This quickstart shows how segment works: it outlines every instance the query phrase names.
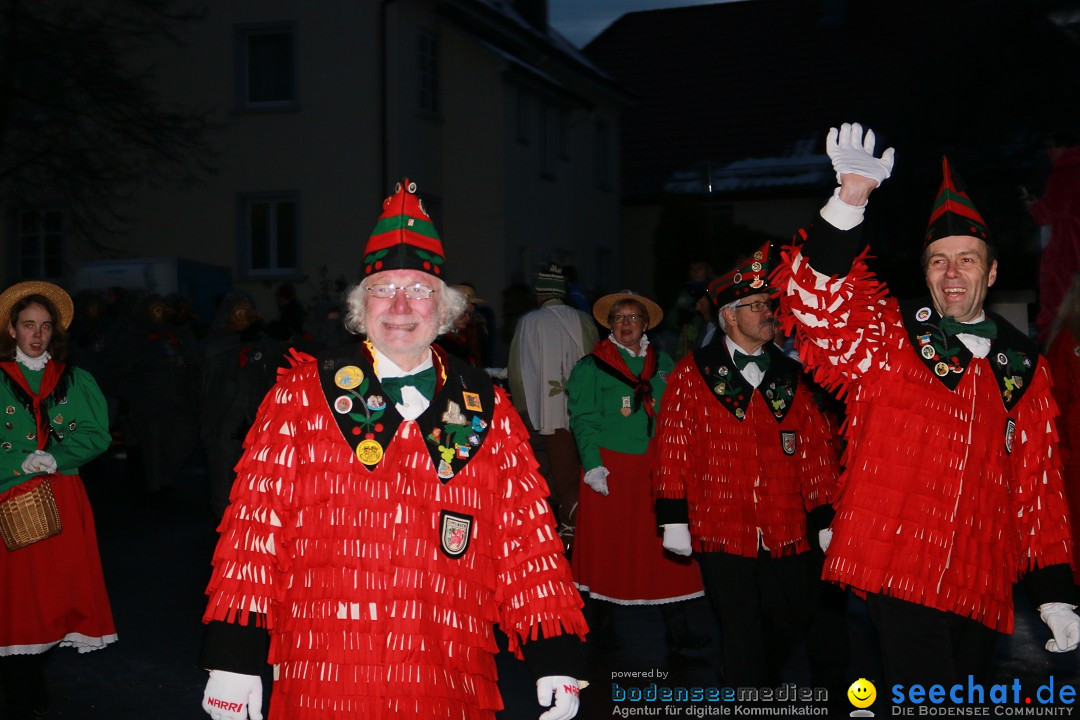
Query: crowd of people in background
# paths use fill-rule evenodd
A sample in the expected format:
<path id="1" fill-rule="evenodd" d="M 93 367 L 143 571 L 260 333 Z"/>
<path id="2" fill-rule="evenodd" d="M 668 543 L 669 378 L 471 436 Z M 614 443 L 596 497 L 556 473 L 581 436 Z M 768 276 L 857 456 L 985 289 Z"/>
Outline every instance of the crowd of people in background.
<path id="1" fill-rule="evenodd" d="M 0 344 L 12 417 L 27 408 L 25 450 L 0 482 L 0 499 L 26 475 L 47 474 L 60 505 L 81 513 L 85 576 L 78 576 L 96 626 L 78 635 L 94 649 L 116 640 L 77 466 L 108 449 L 125 458 L 148 501 L 164 501 L 192 463 L 206 469 L 208 510 L 223 524 L 206 618 L 210 628 L 204 662 L 212 670 L 203 707 L 215 718 L 256 717 L 258 667 L 269 654 L 285 666 L 278 699 L 305 717 L 372 707 L 384 701 L 342 677 L 317 682 L 309 662 L 339 663 L 318 644 L 285 647 L 289 632 L 336 633 L 334 618 L 302 615 L 305 599 L 290 596 L 296 613 L 284 629 L 269 622 L 283 591 L 266 579 L 294 562 L 325 579 L 362 644 L 385 630 L 376 603 L 346 603 L 358 589 L 324 566 L 316 549 L 347 527 L 358 547 L 383 548 L 356 512 L 391 527 L 446 500 L 434 553 L 420 539 L 397 572 L 444 582 L 473 542 L 479 544 L 460 591 L 477 601 L 427 597 L 422 580 L 411 580 L 420 610 L 397 630 L 421 685 L 437 696 L 395 699 L 417 710 L 487 718 L 500 704 L 488 660 L 492 619 L 508 622 L 512 648 L 536 666 L 540 701 L 554 718 L 572 718 L 584 683 L 579 638 L 613 653 L 633 637 L 613 621 L 616 604 L 660 614 L 669 653 L 699 652 L 712 638 L 687 620 L 685 603 L 704 597 L 716 618 L 719 682 L 729 686 L 776 686 L 789 651 L 805 639 L 814 680 L 844 698 L 847 588 L 866 599 L 888 681 L 906 684 L 990 679 L 996 639 L 1013 628 L 1012 584 L 1021 578 L 1050 634 L 1046 649 L 1064 653 L 1080 644 L 1073 517 L 1080 511 L 1080 273 L 1067 286 L 1044 266 L 1038 333 L 1046 350 L 982 305 L 998 270 L 989 228 L 948 162 L 922 245 L 928 298 L 900 304 L 868 269 L 857 238 L 870 194 L 892 174 L 893 149 L 876 155 L 873 132 L 847 123 L 829 134 L 827 148 L 838 189 L 791 248 L 764 243 L 727 269 L 692 261 L 682 291 L 668 309 L 632 289 L 585 296 L 573 268 L 552 263 L 503 291 L 501 319 L 469 280 L 446 283 L 442 246 L 412 182 L 398 184 L 366 249 L 363 280 L 337 303 L 305 306 L 296 287 L 286 282 L 275 291 L 276 317 L 265 317 L 253 296 L 237 288 L 219 297 L 213 319 L 198 317 L 189 298 L 114 288 L 79 293 L 73 301 L 48 282 L 5 291 L 8 330 Z M 1035 220 L 1055 223 L 1047 257 L 1079 256 L 1076 236 L 1075 149 L 1055 148 L 1052 182 L 1042 200 L 1027 199 Z M 344 483 L 372 483 L 342 514 L 297 527 L 305 539 L 282 564 L 274 560 L 277 513 L 331 507 L 317 498 Z M 442 639 L 465 653 L 449 678 L 432 671 L 436 619 L 479 611 L 473 629 Z M 35 655 L 2 651 L 5 688 L 31 688 L 27 703 L 39 702 L 37 668 L 10 658 Z M 396 510 L 380 499 L 425 494 L 427 455 L 438 480 L 429 499 Z M 363 675 L 372 660 L 351 645 L 338 668 Z M 539 614 L 525 616 L 493 586 L 495 574 Z M 518 562 L 542 563 L 544 588 Z M 499 542 L 475 530 L 474 522 L 493 522 Z M 64 455 L 83 436 L 92 439 L 83 455 Z M 505 496 L 493 492 L 492 477 L 511 481 Z M 3 572 L 31 576 L 33 570 L 8 564 Z M 78 368 L 57 384 L 69 358 Z M 307 400 L 325 393 L 326 408 Z"/>

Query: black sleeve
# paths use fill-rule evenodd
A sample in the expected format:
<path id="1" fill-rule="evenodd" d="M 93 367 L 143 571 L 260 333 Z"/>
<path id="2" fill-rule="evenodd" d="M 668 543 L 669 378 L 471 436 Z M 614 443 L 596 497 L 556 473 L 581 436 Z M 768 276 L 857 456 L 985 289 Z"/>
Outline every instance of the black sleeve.
<path id="1" fill-rule="evenodd" d="M 1076 605 L 1075 589 L 1070 568 L 1067 564 L 1054 564 L 1028 572 L 1023 579 L 1024 585 L 1033 606 L 1037 609 L 1040 605 L 1051 602 L 1062 602 Z"/>
<path id="2" fill-rule="evenodd" d="M 819 548 L 818 539 L 818 532 L 829 527 L 835 515 L 835 510 L 831 504 L 823 504 L 813 509 L 807 516 L 807 532 L 808 540 L 812 548 Z"/>
<path id="3" fill-rule="evenodd" d="M 586 678 L 587 668 L 581 641 L 575 634 L 562 634 L 557 636 L 524 642 L 521 647 L 524 659 L 534 679 L 550 676 L 566 676 L 581 680 Z"/>
<path id="4" fill-rule="evenodd" d="M 655 510 L 657 517 L 657 522 L 660 526 L 668 524 L 689 524 L 688 507 L 687 502 L 685 498 L 676 499 L 660 498 L 655 501 Z"/>
<path id="5" fill-rule="evenodd" d="M 200 668 L 220 670 L 249 675 L 260 675 L 267 662 L 269 647 L 269 634 L 267 628 L 255 626 L 253 617 L 250 625 L 244 625 L 219 621 L 211 621 L 207 624 L 202 648 L 199 657 Z"/>
<path id="6" fill-rule="evenodd" d="M 802 253 L 814 270 L 824 275 L 833 276 L 842 276 L 847 275 L 855 258 L 862 246 L 862 224 L 846 231 L 838 229 L 823 219 L 818 218 L 807 228 L 807 237 L 802 246 Z"/>

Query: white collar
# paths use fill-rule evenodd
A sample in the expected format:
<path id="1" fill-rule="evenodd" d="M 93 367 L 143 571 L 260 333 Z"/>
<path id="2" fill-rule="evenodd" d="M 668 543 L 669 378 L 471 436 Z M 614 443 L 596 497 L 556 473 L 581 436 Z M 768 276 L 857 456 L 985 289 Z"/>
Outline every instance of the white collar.
<path id="1" fill-rule="evenodd" d="M 43 370 L 50 359 L 51 355 L 47 351 L 35 358 L 26 355 L 20 348 L 16 347 L 16 361 L 31 370 L 38 371 Z"/>
<path id="2" fill-rule="evenodd" d="M 725 335 L 725 341 L 730 357 L 734 358 L 734 355 L 736 351 L 745 355 L 757 356 L 765 353 L 763 344 L 755 353 L 748 353 L 740 347 L 732 340 L 730 336 Z"/>
<path id="3" fill-rule="evenodd" d="M 643 334 L 640 341 L 639 350 L 637 351 L 623 345 L 616 340 L 613 332 L 607 338 L 618 347 L 624 350 L 633 357 L 644 357 L 646 353 L 649 343 L 647 335 Z"/>
<path id="4" fill-rule="evenodd" d="M 416 374 L 433 366 L 431 351 L 429 348 L 426 358 L 414 368 L 408 371 L 404 370 L 390 359 L 389 357 L 372 346 L 372 351 L 376 376 L 381 379 L 391 377 L 406 377 Z"/>

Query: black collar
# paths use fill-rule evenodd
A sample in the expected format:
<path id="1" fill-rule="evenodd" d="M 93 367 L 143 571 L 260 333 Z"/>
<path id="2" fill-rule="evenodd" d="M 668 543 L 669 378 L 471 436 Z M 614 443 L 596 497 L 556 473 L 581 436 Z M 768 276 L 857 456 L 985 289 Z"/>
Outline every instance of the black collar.
<path id="1" fill-rule="evenodd" d="M 492 419 L 494 403 L 494 388 L 486 373 L 448 355 L 442 348 L 433 346 L 432 351 L 437 380 L 435 394 L 429 406 L 416 420 L 440 479 L 445 483 L 462 470 L 483 444 Z M 374 371 L 370 352 L 364 342 L 322 353 L 316 358 L 321 387 L 341 434 L 362 464 L 370 470 L 375 470 L 404 419 L 384 393 Z"/>
<path id="2" fill-rule="evenodd" d="M 951 391 L 955 390 L 974 356 L 962 342 L 954 337 L 947 337 L 939 327 L 941 317 L 934 308 L 929 296 L 901 303 L 901 316 L 913 349 L 931 373 Z M 986 311 L 987 316 L 995 321 L 998 331 L 997 339 L 992 340 L 987 357 L 998 385 L 1005 408 L 1008 412 L 1017 404 L 1030 384 L 1038 362 L 1039 350 L 1035 342 L 1013 326 L 997 313 Z"/>
<path id="3" fill-rule="evenodd" d="M 710 388 L 720 404 L 740 421 L 744 419 L 755 389 L 747 383 L 731 357 L 723 334 L 718 332 L 707 346 L 694 351 L 694 361 L 706 385 Z M 767 343 L 763 348 L 770 356 L 770 366 L 756 390 L 761 392 L 776 420 L 782 422 L 791 408 L 798 388 L 799 364 L 787 356 L 772 343 Z"/>

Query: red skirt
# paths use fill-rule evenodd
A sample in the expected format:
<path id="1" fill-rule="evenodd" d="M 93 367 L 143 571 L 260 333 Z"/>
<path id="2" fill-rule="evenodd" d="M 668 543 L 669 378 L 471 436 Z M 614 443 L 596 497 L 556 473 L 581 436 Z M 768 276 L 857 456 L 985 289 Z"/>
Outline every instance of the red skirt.
<path id="1" fill-rule="evenodd" d="M 662 534 L 657 525 L 651 486 L 651 471 L 654 455 L 651 444 L 649 451 L 641 455 L 627 454 L 601 449 L 601 462 L 609 471 L 608 481 L 609 495 L 602 496 L 582 482 L 579 491 L 579 504 L 571 564 L 575 581 L 581 591 L 590 593 L 591 597 L 620 604 L 661 604 L 703 596 L 702 580 L 696 561 L 664 551 L 662 544 Z"/>
<path id="2" fill-rule="evenodd" d="M 62 530 L 60 534 L 11 552 L 0 541 L 0 595 L 3 599 L 3 610 L 0 614 L 0 656 L 42 653 L 56 645 L 76 647 L 80 653 L 101 648 L 117 639 L 116 633 L 103 575 L 92 512 L 82 481 L 78 476 L 52 475 L 52 488 L 59 513 Z M 15 486 L 0 494 L 0 502 L 26 491 L 25 486 Z"/>

